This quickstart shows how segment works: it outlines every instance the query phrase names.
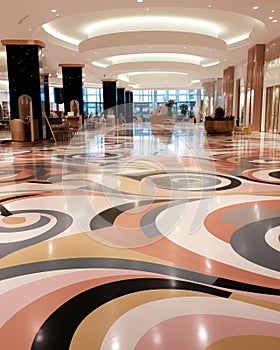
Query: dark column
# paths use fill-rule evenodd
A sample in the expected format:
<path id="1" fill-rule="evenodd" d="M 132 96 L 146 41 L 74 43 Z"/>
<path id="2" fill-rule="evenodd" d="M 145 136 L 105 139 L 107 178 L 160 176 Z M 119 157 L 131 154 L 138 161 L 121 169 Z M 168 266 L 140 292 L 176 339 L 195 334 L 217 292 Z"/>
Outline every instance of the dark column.
<path id="1" fill-rule="evenodd" d="M 126 109 L 125 114 L 126 122 L 131 122 L 130 107 L 130 92 L 131 91 L 127 90 L 125 92 L 125 104 L 126 108 L 124 109 Z M 133 117 L 132 115 L 132 119 L 133 121 Z"/>
<path id="2" fill-rule="evenodd" d="M 133 92 L 131 91 L 129 92 L 130 98 L 130 118 L 128 122 L 133 122 L 133 115 L 134 111 L 133 106 Z"/>
<path id="3" fill-rule="evenodd" d="M 45 109 L 45 113 L 48 118 L 50 117 L 50 105 L 49 88 L 49 74 L 44 74 L 44 95 Z"/>
<path id="4" fill-rule="evenodd" d="M 29 95 L 32 100 L 32 105 L 33 119 L 38 121 L 35 124 L 38 130 L 34 131 L 39 139 L 43 139 L 44 135 L 43 129 L 44 99 L 44 90 L 43 75 L 41 73 L 42 68 L 41 49 L 45 47 L 43 42 L 35 40 L 2 40 L 2 44 L 6 46 L 10 98 L 10 105 L 11 119 L 19 119 L 19 115 L 18 98 L 22 95 Z"/>
<path id="5" fill-rule="evenodd" d="M 66 115 L 70 110 L 71 112 L 70 105 L 71 100 L 77 100 L 79 103 L 79 113 L 82 117 L 82 122 L 84 122 L 84 117 L 83 113 L 84 109 L 83 104 L 83 91 L 82 72 L 83 64 L 59 64 L 60 67 L 62 67 L 63 90 L 64 106 L 64 111 Z"/>
<path id="6" fill-rule="evenodd" d="M 49 88 L 49 74 L 45 74 L 43 75 L 44 89 L 44 101 L 45 113 L 48 119 L 49 117 L 50 119 L 50 105 Z M 46 129 L 46 138 L 49 139 L 52 137 L 51 133 L 48 127 Z"/>
<path id="7" fill-rule="evenodd" d="M 125 116 L 125 88 L 123 87 L 118 87 L 117 90 L 117 98 L 118 112 L 118 116 L 120 112 L 121 113 Z"/>
<path id="8" fill-rule="evenodd" d="M 128 90 L 126 92 L 125 90 L 126 114 L 126 122 L 130 123 L 133 122 L 133 92 Z"/>
<path id="9" fill-rule="evenodd" d="M 110 108 L 113 108 L 116 116 L 116 109 L 117 101 L 116 96 L 117 98 L 116 87 L 116 80 L 104 80 L 102 81 L 103 89 L 103 93 L 104 111 L 105 111 Z"/>

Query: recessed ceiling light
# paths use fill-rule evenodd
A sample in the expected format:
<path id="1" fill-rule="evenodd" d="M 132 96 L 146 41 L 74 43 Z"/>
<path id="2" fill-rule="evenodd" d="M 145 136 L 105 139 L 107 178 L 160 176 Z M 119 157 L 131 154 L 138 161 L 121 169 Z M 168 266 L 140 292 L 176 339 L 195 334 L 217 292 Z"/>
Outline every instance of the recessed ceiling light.
<path id="1" fill-rule="evenodd" d="M 141 3 L 145 0 L 137 0 L 138 3 Z"/>
<path id="2" fill-rule="evenodd" d="M 51 9 L 52 14 L 53 13 L 56 13 L 58 11 L 55 9 Z"/>
<path id="3" fill-rule="evenodd" d="M 255 10 L 259 9 L 259 6 L 253 6 L 254 11 Z"/>
<path id="4" fill-rule="evenodd" d="M 207 6 L 210 8 L 213 6 L 210 4 Z"/>
<path id="5" fill-rule="evenodd" d="M 28 31 L 32 31 L 32 28 L 28 28 Z"/>
<path id="6" fill-rule="evenodd" d="M 278 22 L 278 21 L 279 20 L 275 19 L 271 22 L 275 23 Z"/>
<path id="7" fill-rule="evenodd" d="M 269 16 L 268 19 L 271 19 L 269 20 L 273 19 L 273 16 Z"/>
<path id="8" fill-rule="evenodd" d="M 272 8 L 271 12 L 275 12 L 274 8 L 273 10 Z"/>
<path id="9" fill-rule="evenodd" d="M 146 11 L 149 12 L 150 10 L 150 8 L 147 8 Z"/>

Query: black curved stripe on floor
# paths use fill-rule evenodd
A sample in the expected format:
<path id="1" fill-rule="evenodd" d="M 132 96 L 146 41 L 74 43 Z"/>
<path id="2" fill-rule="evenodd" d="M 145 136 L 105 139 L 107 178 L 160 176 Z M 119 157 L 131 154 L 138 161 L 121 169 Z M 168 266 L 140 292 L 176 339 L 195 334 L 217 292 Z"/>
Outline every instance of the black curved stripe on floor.
<path id="1" fill-rule="evenodd" d="M 238 187 L 242 184 L 240 180 L 232 177 L 218 174 L 216 175 L 219 179 L 220 178 L 226 179 L 230 181 L 230 184 L 221 187 L 215 188 L 214 189 L 214 191 L 224 191 L 230 189 L 232 189 Z M 205 192 L 209 192 L 213 191 L 213 189 L 204 189 L 201 191 Z M 208 173 L 203 173 L 203 175 L 212 175 L 214 174 Z"/>
<path id="2" fill-rule="evenodd" d="M 225 278 L 217 278 L 217 280 L 212 284 L 215 286 L 227 289 L 234 290 L 249 292 L 257 294 L 264 294 L 271 295 L 280 296 L 280 289 L 274 288 L 264 287 L 256 285 L 246 283 L 237 281 L 230 280 Z"/>
<path id="3" fill-rule="evenodd" d="M 224 191 L 226 190 L 235 188 L 240 186 L 241 185 L 241 181 L 239 179 L 233 178 L 229 176 L 219 174 L 207 173 L 201 172 L 203 173 L 199 173 L 200 176 L 207 175 L 217 177 L 218 179 L 221 178 L 226 179 L 230 181 L 230 184 L 221 187 L 208 189 L 202 189 L 203 192 L 210 192 L 214 190 L 217 191 Z M 192 174 L 196 174 L 199 172 L 191 171 L 187 171 L 183 172 L 172 170 L 174 171 L 162 172 L 157 172 L 140 175 L 136 176 L 130 175 L 125 175 L 125 177 L 131 178 L 140 181 L 145 178 L 154 175 L 162 175 L 160 174 L 172 175 L 173 173 L 185 175 Z M 188 191 L 197 191 L 190 188 Z"/>
<path id="4" fill-rule="evenodd" d="M 128 203 L 114 207 L 108 209 L 101 212 L 90 220 L 90 228 L 91 230 L 95 230 L 103 228 L 112 226 L 116 218 L 121 214 L 129 210 L 143 206 L 151 204 L 165 202 L 169 200 L 164 199 L 166 200 L 153 200 L 137 201 L 130 203 Z"/>
<path id="5" fill-rule="evenodd" d="M 30 212 L 34 213 L 45 214 L 53 216 L 57 219 L 57 223 L 52 227 L 39 235 L 18 242 L 0 243 L 0 257 L 1 258 L 13 252 L 30 246 L 39 243 L 56 236 L 64 231 L 69 227 L 70 227 L 73 221 L 72 217 L 65 213 L 52 210 L 40 210 L 30 209 L 28 210 L 21 210 L 13 211 L 13 215 L 20 214 L 25 214 Z"/>
<path id="6" fill-rule="evenodd" d="M 274 177 L 272 178 L 280 179 L 280 171 L 273 171 L 269 173 L 269 176 Z"/>
<path id="7" fill-rule="evenodd" d="M 188 204 L 186 203 L 197 201 L 203 199 L 188 199 L 186 200 L 178 200 L 164 204 L 159 207 L 154 208 L 145 214 L 143 216 L 140 221 L 140 224 L 141 230 L 145 235 L 147 237 L 151 239 L 157 236 L 161 236 L 162 234 L 157 227 L 156 223 L 156 219 L 159 214 L 163 211 L 169 208 L 183 204 Z"/>
<path id="8" fill-rule="evenodd" d="M 0 214 L 3 216 L 7 217 L 13 214 L 8 210 L 1 204 L 0 205 Z"/>
<path id="9" fill-rule="evenodd" d="M 69 300 L 55 311 L 45 322 L 41 327 L 34 339 L 31 350 L 63 350 L 69 349 L 70 343 L 75 332 L 80 323 L 91 313 L 99 307 L 110 301 L 125 295 L 137 292 L 151 290 L 166 290 L 170 289 L 175 290 L 188 290 L 201 292 L 225 298 L 229 297 L 231 293 L 215 289 L 211 287 L 197 285 L 190 282 L 186 282 L 177 280 L 170 280 L 151 278 L 140 278 L 138 279 L 124 280 L 116 282 L 112 282 L 104 285 L 98 286 L 83 292 Z"/>
<path id="10" fill-rule="evenodd" d="M 72 259 L 64 259 L 45 261 L 21 265 L 13 266 L 1 269 L 0 280 L 4 280 L 9 278 L 41 272 L 74 269 L 84 269 L 101 268 L 130 270 L 161 274 L 165 276 L 169 276 L 175 278 L 179 278 L 209 285 L 236 290 L 246 291 L 250 291 L 261 294 L 278 295 L 280 296 L 280 289 L 266 287 L 244 283 L 208 275 L 173 266 L 169 266 L 146 262 L 122 259 L 106 258 L 74 258 Z"/>
<path id="11" fill-rule="evenodd" d="M 242 227 L 237 230 L 232 236 L 230 241 L 231 245 L 235 252 L 247 260 L 259 265 L 275 271 L 280 271 L 280 252 L 268 245 L 265 239 L 265 236 L 268 230 L 269 230 L 280 225 L 280 217 L 275 217 L 253 222 Z"/>
<path id="12" fill-rule="evenodd" d="M 9 203 L 10 201 L 14 201 L 16 199 L 21 199 L 31 197 L 37 196 L 41 194 L 42 192 L 41 190 L 35 190 L 35 193 L 26 194 L 22 194 L 15 196 L 16 195 L 6 197 L 1 200 L 0 199 L 0 203 L 4 203 L 8 202 Z M 18 192 L 21 193 L 21 191 Z M 45 192 L 45 191 L 43 192 L 44 194 Z M 12 213 L 13 215 L 13 212 Z"/>

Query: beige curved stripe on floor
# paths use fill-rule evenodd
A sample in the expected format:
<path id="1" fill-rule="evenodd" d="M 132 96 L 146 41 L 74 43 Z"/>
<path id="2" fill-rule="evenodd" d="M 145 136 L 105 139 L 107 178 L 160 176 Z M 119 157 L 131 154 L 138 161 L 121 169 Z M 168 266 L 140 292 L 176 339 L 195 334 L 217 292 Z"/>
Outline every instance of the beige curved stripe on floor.
<path id="1" fill-rule="evenodd" d="M 163 291 L 153 290 L 146 291 L 129 294 L 109 302 L 100 307 L 86 317 L 81 323 L 74 334 L 70 346 L 70 350 L 99 350 L 105 335 L 112 324 L 124 314 L 132 309 L 152 301 L 163 299 L 176 297 L 197 296 L 205 296 L 204 293 L 184 291 L 182 290 L 165 290 Z M 129 330 L 122 330 L 125 332 Z M 210 294 L 209 297 L 213 297 Z"/>
<path id="2" fill-rule="evenodd" d="M 280 350 L 280 338 L 266 336 L 248 335 L 243 336 L 236 336 L 222 339 L 208 346 L 205 350 L 234 350 L 238 349 L 243 350 L 262 350 L 266 349 L 271 350 Z"/>
<path id="3" fill-rule="evenodd" d="M 17 216 L 11 217 L 7 216 L 9 217 L 4 217 L 2 221 L 3 221 L 3 223 L 11 225 L 15 225 L 22 224 L 26 221 L 26 218 L 22 216 L 21 218 L 21 216 Z"/>
<path id="4" fill-rule="evenodd" d="M 46 261 L 59 259 L 76 258 L 90 258 L 95 257 L 104 258 L 112 258 L 127 259 L 139 261 L 143 261 L 161 264 L 169 266 L 170 262 L 159 258 L 155 258 L 145 254 L 132 251 L 127 249 L 115 248 L 98 242 L 85 233 L 57 238 L 37 244 L 36 245 L 19 250 L 5 257 L 0 260 L 0 268 L 17 265 L 42 261 Z"/>
<path id="5" fill-rule="evenodd" d="M 232 295 L 231 293 L 230 299 L 236 300 L 250 304 L 256 305 L 262 307 L 280 312 L 280 303 L 269 302 L 271 301 L 257 299 L 244 295 L 233 293 Z M 280 300 L 278 301 L 280 302 Z M 280 330 L 279 331 L 280 333 Z"/>

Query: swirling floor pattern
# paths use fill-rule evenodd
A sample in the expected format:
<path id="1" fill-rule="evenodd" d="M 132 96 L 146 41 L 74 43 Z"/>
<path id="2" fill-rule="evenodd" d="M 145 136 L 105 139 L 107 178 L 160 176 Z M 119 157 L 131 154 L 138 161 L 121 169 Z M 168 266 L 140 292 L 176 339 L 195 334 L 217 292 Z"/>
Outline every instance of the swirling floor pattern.
<path id="1" fill-rule="evenodd" d="M 168 134 L 158 135 L 147 122 L 144 128 L 126 124 L 115 129 L 79 130 L 70 142 L 20 145 L 11 143 L 1 144 L 0 175 L 0 348 L 4 350 L 183 350 L 280 349 L 280 189 L 279 177 L 280 153 L 279 149 L 280 135 L 261 134 L 222 136 L 206 136 L 202 125 L 177 124 Z"/>

